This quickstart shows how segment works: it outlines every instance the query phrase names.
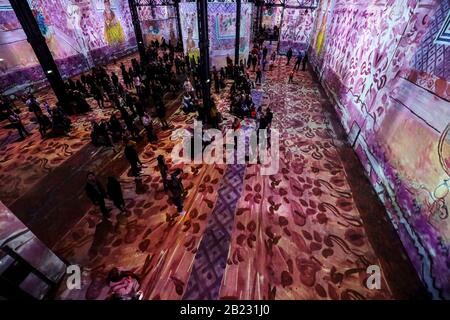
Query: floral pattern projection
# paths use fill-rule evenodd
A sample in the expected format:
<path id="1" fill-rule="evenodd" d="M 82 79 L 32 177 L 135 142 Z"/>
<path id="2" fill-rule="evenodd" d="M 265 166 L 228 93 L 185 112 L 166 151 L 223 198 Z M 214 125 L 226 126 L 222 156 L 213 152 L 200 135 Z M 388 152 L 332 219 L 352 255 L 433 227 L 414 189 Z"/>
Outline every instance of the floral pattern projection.
<path id="1" fill-rule="evenodd" d="M 448 66 L 448 56 L 435 57 L 449 50 L 439 39 L 448 15 L 449 0 L 406 1 L 374 0 L 363 5 L 357 1 L 325 0 L 321 2 L 311 47 L 311 60 L 321 77 L 325 89 L 335 102 L 337 111 L 352 143 L 391 219 L 419 275 L 434 298 L 450 298 L 450 219 L 448 211 L 450 181 L 450 138 L 449 134 L 450 108 L 447 93 L 448 81 L 443 66 Z M 431 79 L 424 84 L 424 78 Z"/>
<path id="2" fill-rule="evenodd" d="M 227 55 L 234 59 L 236 24 L 236 5 L 233 3 L 208 3 L 208 22 L 210 49 L 210 62 L 211 66 L 221 67 L 225 65 Z M 184 50 L 193 57 L 198 57 L 199 53 L 198 44 L 199 34 L 198 36 L 197 10 L 196 3 L 180 3 L 180 10 L 182 29 L 186 30 L 183 34 L 183 40 Z M 252 8 L 251 4 L 243 4 L 241 6 L 240 52 L 240 59 L 245 59 L 248 55 L 250 43 L 251 26 Z"/>
<path id="3" fill-rule="evenodd" d="M 227 264 L 220 292 L 221 299 L 334 299 L 393 299 L 387 284 L 383 281 L 380 290 L 369 290 L 366 285 L 368 265 L 381 265 L 368 240 L 360 214 L 354 200 L 338 150 L 343 141 L 339 138 L 332 124 L 333 119 L 327 110 L 328 100 L 319 90 L 319 86 L 310 73 L 300 72 L 295 75 L 294 84 L 287 84 L 286 77 L 293 66 L 286 66 L 285 57 L 279 57 L 274 71 L 267 72 L 261 99 L 264 110 L 269 105 L 275 114 L 272 127 L 280 131 L 280 166 L 277 174 L 262 177 L 260 165 L 248 165 L 245 172 L 243 192 L 238 203 Z"/>
<path id="4" fill-rule="evenodd" d="M 285 54 L 291 46 L 295 53 L 306 50 L 310 40 L 310 35 L 312 31 L 314 23 L 315 10 L 296 9 L 286 8 L 283 15 L 283 19 L 281 29 L 280 40 L 279 53 Z"/>
<path id="5" fill-rule="evenodd" d="M 41 31 L 44 36 L 63 77 L 69 77 L 86 70 L 96 64 L 105 63 L 115 57 L 121 56 L 134 50 L 135 46 L 135 40 L 127 0 L 84 0 L 80 1 L 70 0 L 32 0 L 30 3 Z M 0 87 L 7 89 L 11 92 L 19 91 L 38 82 L 46 83 L 44 75 L 31 47 L 26 41 L 26 37 L 8 0 L 0 0 L 0 23 L 2 35 L 0 39 L 0 49 L 3 59 L 0 66 Z M 25 83 L 21 86 L 17 85 Z"/>
<path id="6" fill-rule="evenodd" d="M 163 37 L 169 44 L 169 40 L 172 45 L 177 45 L 178 37 L 176 15 L 174 7 L 165 6 L 153 7 L 155 8 L 147 7 L 139 7 L 138 12 L 141 23 L 141 27 L 144 37 L 145 44 L 149 45 L 151 41 L 157 40 L 161 42 Z"/>

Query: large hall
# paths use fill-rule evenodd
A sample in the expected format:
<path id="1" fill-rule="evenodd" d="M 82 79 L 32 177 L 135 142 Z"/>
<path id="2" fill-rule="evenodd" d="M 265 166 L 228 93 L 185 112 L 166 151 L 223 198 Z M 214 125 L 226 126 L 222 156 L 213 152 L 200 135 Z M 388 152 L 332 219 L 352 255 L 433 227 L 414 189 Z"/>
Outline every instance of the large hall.
<path id="1" fill-rule="evenodd" d="M 0 1 L 0 300 L 450 300 L 450 9 L 450 0 L 9 0 Z"/>

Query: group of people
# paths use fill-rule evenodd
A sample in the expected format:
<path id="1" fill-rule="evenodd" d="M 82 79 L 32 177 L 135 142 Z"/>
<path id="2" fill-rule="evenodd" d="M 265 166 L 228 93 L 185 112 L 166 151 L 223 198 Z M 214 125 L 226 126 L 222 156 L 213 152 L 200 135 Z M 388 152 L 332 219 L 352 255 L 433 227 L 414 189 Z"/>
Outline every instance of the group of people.
<path id="1" fill-rule="evenodd" d="M 21 97 L 30 112 L 35 116 L 31 118 L 31 121 L 38 124 L 38 130 L 42 138 L 46 138 L 49 131 L 52 131 L 53 135 L 57 136 L 60 135 L 67 135 L 71 128 L 72 122 L 59 102 L 53 108 L 46 102 L 41 105 L 37 100 L 33 94 L 28 94 L 27 96 Z M 9 121 L 12 127 L 16 128 L 21 139 L 25 139 L 26 137 L 31 135 L 30 131 L 25 127 L 21 110 L 15 106 L 13 102 L 8 98 L 2 97 L 1 100 L 2 109 L 6 114 Z"/>
<path id="2" fill-rule="evenodd" d="M 149 143 L 158 142 L 151 113 L 159 119 L 163 130 L 169 128 L 169 124 L 166 119 L 166 109 L 163 100 L 164 96 L 179 88 L 176 72 L 185 73 L 188 78 L 184 85 L 184 108 L 188 111 L 195 108 L 190 105 L 194 103 L 198 104 L 194 89 L 190 83 L 189 77 L 195 78 L 197 66 L 186 66 L 185 61 L 175 54 L 173 47 L 154 41 L 147 51 L 148 63 L 142 63 L 132 59 L 130 68 L 126 68 L 124 64 L 120 65 L 122 81 L 127 89 L 124 89 L 115 73 L 108 74 L 102 71 L 92 74 L 94 80 L 98 77 L 103 78 L 100 82 L 113 89 L 113 94 L 110 98 L 111 104 L 115 109 L 109 120 L 91 121 L 92 130 L 91 135 L 92 143 L 99 146 L 112 146 L 117 142 L 122 142 L 124 146 L 124 155 L 130 166 L 130 174 L 135 177 L 136 191 L 138 193 L 138 186 L 142 184 L 140 177 L 144 166 L 139 157 L 137 142 L 142 141 L 141 132 L 143 128 Z M 105 218 L 109 218 L 109 211 L 106 207 L 104 199 L 108 197 L 112 200 L 123 213 L 124 203 L 119 182 L 112 177 L 108 177 L 108 185 L 114 185 L 116 192 L 111 193 L 107 191 L 103 192 L 103 188 L 93 173 L 89 173 L 86 185 L 86 193 L 91 200 L 100 210 Z M 158 156 L 158 167 L 161 173 L 164 189 L 170 194 L 170 198 L 180 214 L 184 214 L 183 205 L 183 199 L 185 194 L 179 169 L 170 173 L 163 157 Z M 99 97 L 99 107 L 103 107 Z M 153 106 L 154 110 L 146 107 Z M 110 178 L 116 181 L 110 182 Z M 132 76 L 135 80 L 131 81 Z"/>
<path id="3" fill-rule="evenodd" d="M 294 77 L 295 71 L 299 71 L 300 69 L 300 65 L 302 65 L 302 71 L 306 71 L 306 66 L 308 62 L 308 55 L 306 51 L 304 52 L 300 51 L 297 53 L 296 60 L 294 66 L 294 68 L 290 71 L 289 76 L 288 83 L 292 83 Z M 289 48 L 286 54 L 287 60 L 287 64 L 286 62 L 287 67 L 289 65 L 293 55 L 293 49 Z"/>

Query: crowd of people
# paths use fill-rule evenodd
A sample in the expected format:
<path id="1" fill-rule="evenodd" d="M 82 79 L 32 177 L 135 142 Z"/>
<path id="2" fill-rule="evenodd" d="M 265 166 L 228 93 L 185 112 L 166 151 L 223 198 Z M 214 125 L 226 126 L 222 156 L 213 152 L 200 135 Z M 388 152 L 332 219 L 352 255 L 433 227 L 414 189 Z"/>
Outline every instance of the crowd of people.
<path id="1" fill-rule="evenodd" d="M 137 194 L 142 186 L 141 176 L 144 166 L 139 157 L 138 144 L 145 135 L 148 143 L 156 143 L 158 139 L 153 117 L 158 118 L 161 130 L 170 129 L 170 124 L 167 119 L 167 111 L 164 101 L 165 97 L 172 98 L 183 87 L 182 109 L 187 113 L 198 111 L 199 101 L 190 79 L 197 82 L 199 77 L 198 72 L 198 65 L 195 60 L 183 57 L 176 53 L 173 46 L 166 44 L 164 39 L 160 45 L 156 39 L 147 50 L 148 63 L 133 59 L 128 69 L 122 62 L 120 66 L 122 82 L 114 72 L 109 75 L 104 68 L 98 68 L 88 75 L 85 80 L 100 108 L 105 106 L 103 99 L 108 100 L 115 110 L 109 119 L 104 119 L 99 122 L 92 120 L 91 125 L 91 137 L 93 145 L 111 147 L 119 143 L 123 144 L 124 155 L 130 166 L 130 174 L 135 178 Z M 126 208 L 122 195 L 120 182 L 113 177 L 108 177 L 108 187 L 106 192 L 93 173 L 89 173 L 86 185 L 86 192 L 94 205 L 98 206 L 104 217 L 108 219 L 110 210 L 106 206 L 105 199 L 109 198 L 122 213 L 126 213 Z M 164 187 L 180 214 L 184 214 L 183 203 L 185 193 L 181 179 L 180 170 L 170 170 L 166 164 L 162 154 L 157 159 Z M 186 77 L 186 81 L 181 86 L 180 77 Z M 110 185 L 114 185 L 115 192 L 110 192 Z"/>

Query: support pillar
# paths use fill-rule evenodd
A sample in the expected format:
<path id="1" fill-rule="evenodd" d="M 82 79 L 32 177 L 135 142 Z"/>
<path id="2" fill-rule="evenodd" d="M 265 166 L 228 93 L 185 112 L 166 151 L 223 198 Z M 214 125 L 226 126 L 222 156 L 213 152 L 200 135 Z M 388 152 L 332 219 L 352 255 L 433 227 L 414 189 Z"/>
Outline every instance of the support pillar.
<path id="1" fill-rule="evenodd" d="M 280 41 L 281 37 L 281 33 L 283 25 L 283 21 L 284 17 L 285 6 L 283 6 L 282 11 L 280 22 L 279 31 L 277 42 L 277 54 L 279 54 Z"/>
<path id="2" fill-rule="evenodd" d="M 254 32 L 253 36 L 255 40 L 259 33 L 259 12 L 259 2 L 260 1 L 256 0 L 254 6 L 256 10 L 256 19 L 255 23 L 253 27 L 253 32 Z"/>
<path id="3" fill-rule="evenodd" d="M 28 2 L 23 0 L 11 0 L 10 3 L 27 37 L 27 40 L 30 44 L 58 100 L 63 106 L 67 100 L 67 94 L 64 82 L 46 42 L 45 38 L 42 34 Z"/>
<path id="4" fill-rule="evenodd" d="M 147 63 L 147 59 L 145 46 L 142 32 L 139 17 L 137 8 L 135 0 L 128 0 L 129 5 L 130 9 L 131 17 L 134 28 L 135 35 L 137 43 L 140 59 L 143 64 Z"/>
<path id="5" fill-rule="evenodd" d="M 260 1 L 259 4 L 258 11 L 259 9 L 259 16 L 258 29 L 258 33 L 260 32 L 262 28 L 263 12 L 264 5 L 264 1 Z"/>
<path id="6" fill-rule="evenodd" d="M 236 0 L 236 25 L 235 52 L 235 65 L 239 65 L 239 60 L 240 42 L 240 30 L 241 10 L 241 0 Z"/>
<path id="7" fill-rule="evenodd" d="M 200 59 L 199 64 L 200 70 L 200 79 L 202 87 L 203 103 L 204 109 L 209 115 L 210 105 L 210 85 L 211 87 L 210 79 L 209 56 L 209 46 L 208 23 L 208 13 L 207 6 L 208 0 L 198 0 L 197 3 L 198 21 L 199 39 Z"/>
<path id="8" fill-rule="evenodd" d="M 177 25 L 178 33 L 178 43 L 176 44 L 181 43 L 182 45 L 183 40 L 182 35 L 182 31 L 180 14 L 179 7 L 180 0 L 174 0 L 174 4 L 176 12 Z"/>

